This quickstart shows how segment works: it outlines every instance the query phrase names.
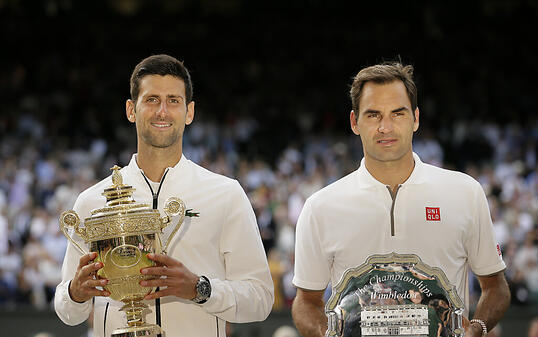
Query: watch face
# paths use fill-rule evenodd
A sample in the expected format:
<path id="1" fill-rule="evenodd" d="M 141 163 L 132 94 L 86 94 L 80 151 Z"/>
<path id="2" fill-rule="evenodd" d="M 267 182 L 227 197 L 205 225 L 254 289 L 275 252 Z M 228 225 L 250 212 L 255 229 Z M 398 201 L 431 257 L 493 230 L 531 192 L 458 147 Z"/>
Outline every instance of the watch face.
<path id="1" fill-rule="evenodd" d="M 210 296 L 211 292 L 211 286 L 209 282 L 205 279 L 203 277 L 197 285 L 197 290 L 200 296 L 206 298 Z"/>

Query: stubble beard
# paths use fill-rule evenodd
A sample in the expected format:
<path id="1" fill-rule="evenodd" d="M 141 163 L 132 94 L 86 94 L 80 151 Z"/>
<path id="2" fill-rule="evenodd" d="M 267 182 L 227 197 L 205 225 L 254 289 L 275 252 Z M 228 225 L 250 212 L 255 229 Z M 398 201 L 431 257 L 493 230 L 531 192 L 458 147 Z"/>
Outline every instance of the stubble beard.
<path id="1" fill-rule="evenodd" d="M 394 162 L 398 161 L 405 157 L 405 155 L 409 152 L 407 151 L 398 151 L 394 153 L 378 153 L 378 151 L 370 151 L 369 154 L 371 158 L 379 162 L 387 163 Z"/>
<path id="2" fill-rule="evenodd" d="M 412 146 L 406 147 L 399 147 L 403 144 L 398 144 L 399 149 L 394 149 L 394 151 L 386 151 L 382 149 L 377 149 L 375 148 L 377 144 L 374 144 L 378 140 L 374 140 L 374 143 L 369 150 L 366 146 L 363 146 L 363 150 L 366 156 L 366 154 L 372 159 L 378 162 L 383 163 L 397 162 L 398 161 L 405 157 L 408 153 L 412 151 Z M 398 136 L 398 142 L 403 141 Z"/>
<path id="3" fill-rule="evenodd" d="M 142 135 L 142 137 L 146 143 L 153 147 L 158 148 L 166 148 L 170 147 L 178 142 L 180 137 L 179 138 L 179 133 L 174 133 L 165 137 L 156 137 L 148 132 L 146 135 Z"/>
<path id="4" fill-rule="evenodd" d="M 181 140 L 181 130 L 173 129 L 169 133 L 165 134 L 157 134 L 151 131 L 151 125 L 148 125 L 145 129 L 140 132 L 140 134 L 142 141 L 152 147 L 159 148 L 161 149 L 170 147 L 174 145 Z"/>
<path id="5" fill-rule="evenodd" d="M 182 135 L 182 130 L 177 129 L 173 129 L 167 134 L 163 134 L 159 135 L 152 131 L 151 120 L 140 130 L 138 128 L 138 122 L 136 128 L 141 140 L 146 144 L 152 147 L 159 148 L 161 149 L 171 147 L 179 141 L 181 141 Z M 135 105 L 135 114 L 137 113 Z"/>

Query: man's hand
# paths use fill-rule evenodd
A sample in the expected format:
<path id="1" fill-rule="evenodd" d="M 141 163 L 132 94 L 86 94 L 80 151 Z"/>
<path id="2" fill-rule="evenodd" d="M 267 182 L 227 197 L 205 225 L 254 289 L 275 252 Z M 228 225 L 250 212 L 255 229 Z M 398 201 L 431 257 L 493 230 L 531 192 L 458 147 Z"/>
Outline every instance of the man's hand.
<path id="1" fill-rule="evenodd" d="M 196 297 L 196 286 L 199 277 L 188 269 L 180 262 L 169 256 L 161 254 L 147 254 L 148 258 L 153 261 L 157 262 L 159 266 L 145 268 L 141 270 L 141 273 L 145 275 L 153 275 L 159 277 L 152 280 L 145 280 L 140 282 L 140 285 L 146 287 L 160 287 L 161 289 L 144 297 L 145 300 L 154 299 L 171 295 L 190 300 Z M 161 288 L 166 287 L 165 290 Z"/>
<path id="2" fill-rule="evenodd" d="M 320 337 L 324 336 L 327 329 L 327 318 L 324 312 L 324 302 L 323 300 L 324 290 L 315 291 L 297 288 L 297 294 L 293 302 L 292 309 L 292 314 L 293 320 L 302 337 Z"/>
<path id="3" fill-rule="evenodd" d="M 488 331 L 492 330 L 500 320 L 510 304 L 510 291 L 503 272 L 500 272 L 495 274 L 487 276 L 477 276 L 481 289 L 481 294 L 474 314 L 474 318 L 483 320 L 486 325 Z M 478 337 L 482 336 L 483 333 L 482 328 L 478 323 L 469 324 L 469 320 L 464 318 L 463 324 L 466 332 L 465 336 Z"/>
<path id="4" fill-rule="evenodd" d="M 96 272 L 103 267 L 103 264 L 99 262 L 95 263 L 89 263 L 97 257 L 97 253 L 93 252 L 83 256 L 80 258 L 78 267 L 74 277 L 71 281 L 69 287 L 69 294 L 72 300 L 79 303 L 85 302 L 96 296 L 111 296 L 109 291 L 96 289 L 97 286 L 104 286 L 108 283 L 108 279 L 96 279 L 95 276 Z"/>
<path id="5" fill-rule="evenodd" d="M 465 317 L 463 317 L 463 325 L 465 332 L 465 336 L 468 337 L 481 337 L 483 333 L 481 325 L 477 323 L 470 324 L 470 321 Z"/>

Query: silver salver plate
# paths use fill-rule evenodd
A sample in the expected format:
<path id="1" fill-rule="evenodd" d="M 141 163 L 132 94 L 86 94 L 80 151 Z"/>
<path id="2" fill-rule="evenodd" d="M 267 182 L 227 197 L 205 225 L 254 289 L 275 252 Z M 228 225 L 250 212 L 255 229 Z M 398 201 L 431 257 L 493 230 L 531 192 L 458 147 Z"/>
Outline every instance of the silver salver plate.
<path id="1" fill-rule="evenodd" d="M 388 336 L 423 337 L 463 337 L 462 317 L 464 310 L 464 305 L 455 288 L 441 269 L 425 265 L 417 255 L 392 253 L 383 255 L 371 255 L 366 262 L 358 267 L 346 270 L 339 282 L 332 290 L 332 294 L 325 307 L 325 311 L 328 318 L 328 329 L 325 337 Z"/>

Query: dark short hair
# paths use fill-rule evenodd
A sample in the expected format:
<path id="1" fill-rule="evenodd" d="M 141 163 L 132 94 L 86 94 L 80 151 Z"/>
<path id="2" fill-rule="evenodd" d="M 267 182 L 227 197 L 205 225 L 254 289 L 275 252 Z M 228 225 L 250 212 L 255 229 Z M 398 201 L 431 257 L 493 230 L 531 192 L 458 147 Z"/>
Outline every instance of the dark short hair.
<path id="1" fill-rule="evenodd" d="M 364 85 L 368 82 L 373 82 L 377 84 L 385 84 L 400 80 L 405 86 L 410 101 L 413 113 L 417 107 L 417 89 L 413 79 L 413 66 L 409 65 L 404 65 L 398 62 L 385 62 L 385 63 L 374 65 L 363 69 L 355 76 L 351 87 L 350 94 L 352 104 L 352 108 L 358 116 L 359 110 L 359 105 Z"/>
<path id="2" fill-rule="evenodd" d="M 153 55 L 146 58 L 136 65 L 130 79 L 130 89 L 131 99 L 136 103 L 140 89 L 140 81 L 144 76 L 153 75 L 159 75 L 163 76 L 167 75 L 171 75 L 184 81 L 185 86 L 186 104 L 190 103 L 193 97 L 193 88 L 191 78 L 189 72 L 182 62 L 171 56 L 163 54 L 158 55 Z"/>

